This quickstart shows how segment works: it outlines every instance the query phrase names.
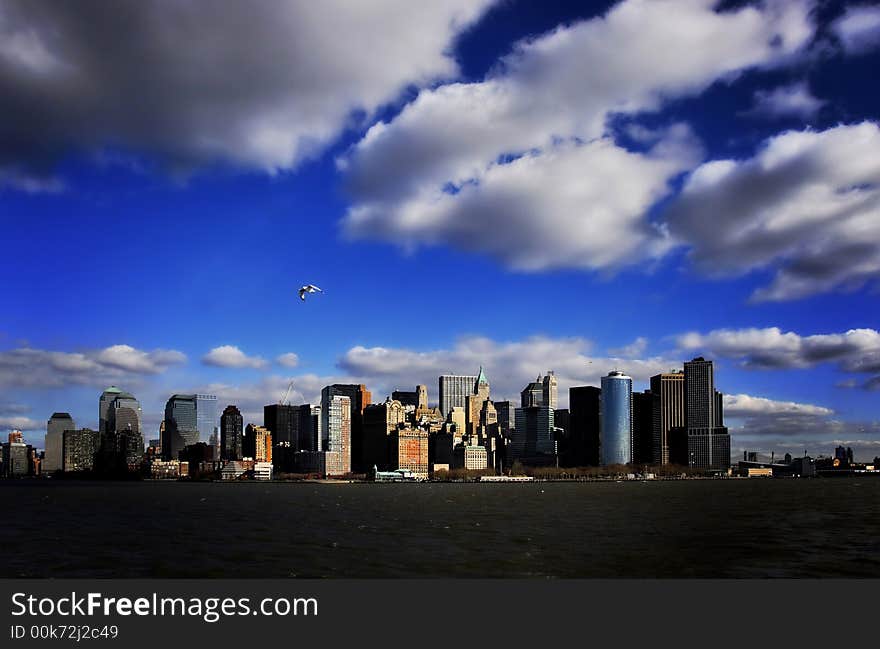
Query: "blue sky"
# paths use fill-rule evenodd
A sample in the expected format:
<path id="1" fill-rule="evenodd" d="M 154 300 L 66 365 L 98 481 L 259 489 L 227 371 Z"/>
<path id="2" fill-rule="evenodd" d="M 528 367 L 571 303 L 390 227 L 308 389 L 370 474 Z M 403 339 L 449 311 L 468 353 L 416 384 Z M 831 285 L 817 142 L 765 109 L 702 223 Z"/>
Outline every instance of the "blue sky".
<path id="1" fill-rule="evenodd" d="M 513 398 L 539 371 L 556 370 L 563 398 L 569 385 L 596 384 L 602 374 L 619 366 L 643 389 L 649 376 L 699 354 L 714 359 L 736 450 L 832 452 L 836 443 L 851 445 L 864 460 L 880 455 L 878 289 L 880 274 L 880 7 L 862 2 L 668 0 L 583 3 L 449 0 L 421 10 L 398 0 L 384 0 L 352 9 L 342 1 L 320 13 L 308 3 L 258 3 L 248 12 L 144 2 L 127 14 L 84 2 L 75 12 L 55 2 L 6 2 L 0 9 L 0 118 L 0 224 L 5 242 L 0 270 L 0 427 L 21 429 L 38 446 L 52 411 L 70 411 L 79 425 L 97 426 L 97 395 L 112 382 L 140 397 L 151 437 L 171 392 L 211 391 L 226 403 L 238 403 L 252 421 L 294 381 L 294 401 L 315 400 L 323 384 L 363 380 L 377 398 L 424 381 L 436 401 L 437 374 L 486 368 L 496 398 Z M 295 289 L 308 282 L 326 290 L 300 303 Z"/>

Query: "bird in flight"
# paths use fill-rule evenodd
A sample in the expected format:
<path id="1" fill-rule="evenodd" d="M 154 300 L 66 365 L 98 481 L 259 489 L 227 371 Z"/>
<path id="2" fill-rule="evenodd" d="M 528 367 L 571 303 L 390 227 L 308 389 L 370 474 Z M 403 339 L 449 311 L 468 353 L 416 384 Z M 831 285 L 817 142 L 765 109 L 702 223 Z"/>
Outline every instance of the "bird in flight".
<path id="1" fill-rule="evenodd" d="M 310 284 L 300 288 L 298 292 L 300 299 L 304 302 L 306 293 L 324 292 L 320 288 L 314 285 Z"/>

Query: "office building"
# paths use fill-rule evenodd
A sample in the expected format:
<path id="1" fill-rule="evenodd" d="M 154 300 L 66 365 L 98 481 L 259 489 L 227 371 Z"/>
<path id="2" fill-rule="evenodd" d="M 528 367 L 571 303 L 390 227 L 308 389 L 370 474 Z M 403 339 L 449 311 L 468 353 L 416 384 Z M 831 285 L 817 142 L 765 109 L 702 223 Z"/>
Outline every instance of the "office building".
<path id="1" fill-rule="evenodd" d="M 2 445 L 2 453 L 0 453 L 0 469 L 2 469 L 2 477 L 9 478 L 13 478 L 27 476 L 30 472 L 30 466 L 29 449 L 28 445 L 24 443 L 21 431 L 14 431 L 8 435 L 8 442 Z"/>
<path id="2" fill-rule="evenodd" d="M 614 370 L 601 379 L 602 384 L 600 424 L 601 432 L 601 453 L 603 465 L 628 464 L 632 463 L 632 378 L 620 371 Z"/>
<path id="3" fill-rule="evenodd" d="M 364 444 L 361 465 L 368 467 L 369 472 L 375 467 L 382 471 L 392 470 L 399 467 L 394 466 L 391 457 L 389 444 L 391 435 L 406 423 L 406 409 L 404 404 L 397 400 L 387 399 L 384 403 L 371 405 L 364 409 L 363 418 Z"/>
<path id="4" fill-rule="evenodd" d="M 45 452 L 42 464 L 42 471 L 47 474 L 63 470 L 63 434 L 65 430 L 74 430 L 76 427 L 74 421 L 69 413 L 61 413 L 57 412 L 52 414 L 47 423 L 47 431 L 45 441 Z"/>
<path id="5" fill-rule="evenodd" d="M 418 393 L 415 391 L 404 391 L 396 390 L 392 392 L 391 399 L 400 403 L 404 406 L 411 406 L 412 408 L 416 408 L 418 404 Z"/>
<path id="6" fill-rule="evenodd" d="M 95 466 L 95 458 L 100 446 L 101 434 L 97 431 L 86 428 L 81 429 L 65 430 L 63 434 L 62 454 L 63 458 L 62 470 L 66 472 L 93 471 Z"/>
<path id="7" fill-rule="evenodd" d="M 173 460 L 179 459 L 179 453 L 187 446 L 192 445 L 198 442 L 200 433 L 198 427 L 197 404 L 196 394 L 175 394 L 170 397 L 166 404 L 164 421 L 165 425 L 164 433 L 162 437 L 162 450 L 164 459 Z"/>
<path id="8" fill-rule="evenodd" d="M 632 393 L 633 412 L 632 463 L 640 465 L 649 465 L 654 463 L 654 417 L 653 413 L 654 403 L 654 396 L 649 389 L 648 391 Z"/>
<path id="9" fill-rule="evenodd" d="M 406 427 L 394 429 L 389 437 L 389 470 L 401 469 L 410 471 L 418 478 L 427 479 L 429 470 L 429 435 L 427 431 L 419 428 Z"/>
<path id="10" fill-rule="evenodd" d="M 234 405 L 228 405 L 224 410 L 220 419 L 220 459 L 226 461 L 235 461 L 240 460 L 244 457 L 243 452 L 243 418 L 238 408 Z"/>
<path id="11" fill-rule="evenodd" d="M 334 396 L 343 396 L 348 398 L 350 406 L 349 419 L 349 433 L 348 450 L 349 456 L 346 462 L 350 472 L 365 473 L 369 469 L 362 464 L 364 440 L 363 431 L 363 412 L 366 407 L 371 404 L 371 394 L 363 384 L 334 384 L 323 387 L 321 405 L 323 409 L 327 408 L 330 401 Z M 327 436 L 326 428 L 322 435 Z"/>
<path id="12" fill-rule="evenodd" d="M 195 394 L 196 406 L 197 428 L 199 432 L 199 441 L 207 442 L 213 434 L 217 434 L 219 424 L 218 420 L 217 403 L 217 396 L 205 394 Z"/>
<path id="13" fill-rule="evenodd" d="M 322 404 L 321 411 L 322 423 L 321 427 L 323 436 L 321 447 L 324 459 L 324 471 L 327 476 L 341 476 L 351 472 L 351 401 L 349 397 L 337 395 L 330 396 L 326 387 L 322 393 Z"/>
<path id="14" fill-rule="evenodd" d="M 730 465 L 730 439 L 727 428 L 723 426 L 722 395 L 715 390 L 713 362 L 698 357 L 684 363 L 685 399 L 685 426 L 687 445 L 686 463 L 692 468 L 716 470 L 727 470 Z"/>
<path id="15" fill-rule="evenodd" d="M 247 459 L 256 462 L 272 462 L 272 437 L 271 433 L 267 428 L 253 424 L 248 424 L 245 429 L 242 441 L 242 445 L 243 459 Z"/>
<path id="16" fill-rule="evenodd" d="M 564 454 L 560 461 L 565 466 L 598 466 L 600 462 L 600 442 L 601 434 L 600 423 L 601 401 L 601 389 L 594 386 L 576 386 L 569 389 L 569 428 L 567 432 L 567 446 Z"/>
<path id="17" fill-rule="evenodd" d="M 438 382 L 439 386 L 439 401 L 441 413 L 446 418 L 454 407 L 459 407 L 465 410 L 467 397 L 473 394 L 474 387 L 478 377 L 466 375 L 441 375 Z"/>
<path id="18" fill-rule="evenodd" d="M 653 396 L 653 463 L 665 465 L 670 463 L 670 431 L 674 428 L 683 428 L 685 424 L 685 406 L 684 373 L 680 371 L 673 371 L 652 376 L 650 380 L 650 390 Z"/>
<path id="19" fill-rule="evenodd" d="M 555 463 L 557 449 L 554 432 L 555 428 L 555 413 L 553 409 L 546 406 L 534 406 L 515 409 L 515 426 L 508 450 L 510 462 L 518 460 L 524 464 L 536 464 L 543 465 Z"/>

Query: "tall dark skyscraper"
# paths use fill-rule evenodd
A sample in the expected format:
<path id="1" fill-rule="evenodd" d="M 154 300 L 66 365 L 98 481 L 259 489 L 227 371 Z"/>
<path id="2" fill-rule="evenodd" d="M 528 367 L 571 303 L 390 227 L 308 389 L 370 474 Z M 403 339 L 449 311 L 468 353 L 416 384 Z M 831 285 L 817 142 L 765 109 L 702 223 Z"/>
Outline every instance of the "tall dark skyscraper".
<path id="1" fill-rule="evenodd" d="M 654 406 L 654 397 L 650 390 L 643 392 L 633 392 L 633 436 L 632 463 L 642 465 L 652 464 L 654 460 L 653 410 Z"/>
<path id="2" fill-rule="evenodd" d="M 273 444 L 278 445 L 290 444 L 295 447 L 297 440 L 299 417 L 299 406 L 284 404 L 269 404 L 264 407 L 264 427 L 271 431 Z"/>
<path id="3" fill-rule="evenodd" d="M 665 465 L 670 463 L 670 443 L 669 434 L 672 429 L 683 429 L 685 424 L 685 406 L 684 373 L 680 371 L 674 371 L 667 373 L 661 373 L 650 378 L 650 389 L 654 399 L 653 412 L 653 463 Z"/>
<path id="4" fill-rule="evenodd" d="M 569 429 L 568 433 L 569 447 L 563 461 L 566 466 L 598 466 L 600 459 L 600 425 L 601 389 L 594 386 L 577 386 L 569 388 Z"/>
<path id="5" fill-rule="evenodd" d="M 107 423 L 109 410 L 112 403 L 122 392 L 117 386 L 110 386 L 104 390 L 99 399 L 99 433 L 104 433 L 108 428 Z"/>
<path id="6" fill-rule="evenodd" d="M 220 418 L 220 438 L 221 460 L 241 460 L 243 456 L 243 418 L 238 408 L 234 405 L 228 405 L 224 410 Z"/>
<path id="7" fill-rule="evenodd" d="M 162 441 L 162 450 L 164 459 L 178 459 L 179 452 L 187 446 L 195 444 L 199 441 L 199 434 L 197 414 L 197 405 L 196 394 L 175 394 L 170 397 L 166 404 L 164 421 L 165 425 Z"/>
<path id="8" fill-rule="evenodd" d="M 723 426 L 721 407 L 721 395 L 715 390 L 713 362 L 698 356 L 691 361 L 684 363 L 685 387 L 685 426 L 687 441 L 687 464 L 695 468 L 726 470 L 730 465 L 730 439 L 727 428 Z"/>

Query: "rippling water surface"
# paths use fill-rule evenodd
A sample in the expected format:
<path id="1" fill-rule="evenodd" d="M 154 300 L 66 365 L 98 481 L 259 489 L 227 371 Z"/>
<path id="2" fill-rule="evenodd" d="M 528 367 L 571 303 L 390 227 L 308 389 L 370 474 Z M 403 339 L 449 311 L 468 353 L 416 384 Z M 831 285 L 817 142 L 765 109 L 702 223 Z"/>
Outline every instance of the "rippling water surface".
<path id="1" fill-rule="evenodd" d="M 0 577 L 394 577 L 880 577 L 880 479 L 856 479 L 671 481 L 667 482 L 486 484 L 144 483 L 9 482 L 0 484 L 0 496 L 5 505 L 0 526 Z"/>

